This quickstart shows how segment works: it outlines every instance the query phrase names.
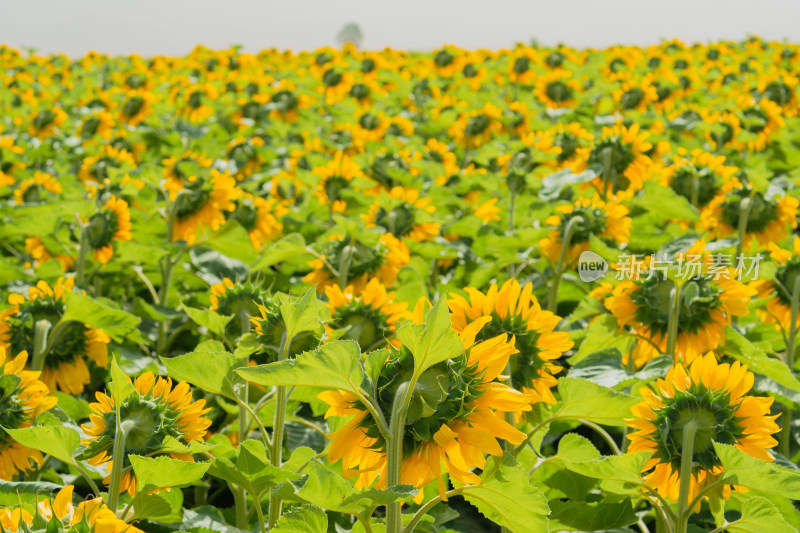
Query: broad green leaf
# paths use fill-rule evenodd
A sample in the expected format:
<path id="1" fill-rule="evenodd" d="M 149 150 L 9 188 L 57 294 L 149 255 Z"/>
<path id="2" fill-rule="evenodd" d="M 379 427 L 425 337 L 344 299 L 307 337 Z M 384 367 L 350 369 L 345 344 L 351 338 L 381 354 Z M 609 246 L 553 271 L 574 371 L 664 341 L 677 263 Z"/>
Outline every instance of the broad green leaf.
<path id="1" fill-rule="evenodd" d="M 642 485 L 642 471 L 651 454 L 647 452 L 632 453 L 621 456 L 604 456 L 588 461 L 571 462 L 565 461 L 565 467 L 571 471 L 592 478 L 608 481 L 614 481 L 636 485 Z"/>
<path id="2" fill-rule="evenodd" d="M 586 331 L 585 337 L 577 351 L 569 360 L 572 365 L 576 363 L 592 353 L 615 347 L 619 349 L 621 353 L 628 353 L 633 345 L 635 337 L 631 335 L 621 334 L 616 318 L 612 315 L 602 315 L 592 322 Z"/>
<path id="3" fill-rule="evenodd" d="M 241 361 L 225 349 L 223 345 L 216 341 L 205 341 L 197 346 L 193 352 L 174 358 L 161 358 L 170 376 L 178 380 L 184 380 L 208 392 L 225 396 L 231 399 L 235 399 L 234 385 L 237 379 L 234 370 L 241 365 Z"/>
<path id="4" fill-rule="evenodd" d="M 643 194 L 637 195 L 633 202 L 634 206 L 643 208 L 657 216 L 657 222 L 673 219 L 677 219 L 692 222 L 699 220 L 699 214 L 696 208 L 684 197 L 674 192 L 671 188 L 660 185 L 653 181 L 647 181 L 644 185 L 644 189 Z"/>
<path id="5" fill-rule="evenodd" d="M 227 257 L 235 259 L 245 264 L 252 264 L 257 258 L 257 254 L 253 247 L 246 230 L 237 222 L 233 220 L 229 220 L 224 226 L 214 233 L 212 237 L 200 244 L 206 246 Z"/>
<path id="6" fill-rule="evenodd" d="M 37 499 L 37 495 L 44 496 L 55 493 L 62 488 L 60 485 L 44 482 L 13 482 L 0 480 L 0 506 L 15 506 L 21 502 L 31 504 L 35 503 Z"/>
<path id="7" fill-rule="evenodd" d="M 356 342 L 349 340 L 328 342 L 316 350 L 304 353 L 291 360 L 281 361 L 254 367 L 245 367 L 237 370 L 238 374 L 248 381 L 267 386 L 310 386 L 354 392 L 358 390 L 363 378 L 363 371 L 360 361 L 360 349 Z"/>
<path id="8" fill-rule="evenodd" d="M 212 310 L 207 310 L 190 307 L 185 304 L 181 304 L 182 309 L 185 311 L 192 321 L 199 325 L 204 327 L 209 331 L 221 337 L 225 335 L 225 329 L 227 325 L 233 317 L 231 316 L 220 315 Z"/>
<path id="9" fill-rule="evenodd" d="M 259 498 L 269 488 L 298 477 L 290 472 L 278 468 L 272 465 L 267 457 L 264 444 L 260 441 L 249 439 L 242 443 L 238 450 L 238 454 L 234 461 L 219 457 L 210 465 L 209 474 L 240 486 L 255 498 Z"/>
<path id="10" fill-rule="evenodd" d="M 161 447 L 161 452 L 166 453 L 170 453 L 183 454 L 187 453 L 191 454 L 204 453 L 214 449 L 217 445 L 197 441 L 193 441 L 187 444 L 183 443 L 171 436 L 166 436 L 163 441 Z"/>
<path id="11" fill-rule="evenodd" d="M 158 489 L 188 486 L 202 478 L 212 463 L 207 462 L 201 463 L 177 460 L 167 456 L 160 456 L 152 458 L 135 455 L 128 455 L 136 478 L 137 492 L 148 492 Z"/>
<path id="12" fill-rule="evenodd" d="M 634 386 L 643 381 L 663 376 L 672 364 L 672 358 L 665 356 L 657 357 L 650 361 L 641 369 L 632 373 L 622 365 L 622 356 L 617 348 L 609 348 L 589 355 L 571 367 L 568 374 L 569 378 L 582 378 L 602 386 L 617 389 Z"/>
<path id="13" fill-rule="evenodd" d="M 317 330 L 321 325 L 319 317 L 319 302 L 316 296 L 316 290 L 312 287 L 306 291 L 303 295 L 294 301 L 282 304 L 280 307 L 280 312 L 285 324 L 288 340 L 302 332 Z"/>
<path id="14" fill-rule="evenodd" d="M 566 531 L 576 531 L 587 532 L 612 530 L 636 523 L 638 519 L 634 512 L 630 499 L 617 502 L 579 502 L 554 500 L 549 502 L 552 513 L 549 517 L 549 531 L 553 532 Z"/>
<path id="15" fill-rule="evenodd" d="M 749 487 L 795 500 L 800 499 L 800 471 L 793 470 L 754 458 L 730 445 L 714 443 L 715 449 L 725 471 L 725 479 L 728 483 Z"/>
<path id="16" fill-rule="evenodd" d="M 561 378 L 558 383 L 558 390 L 562 399 L 555 412 L 559 418 L 583 418 L 596 423 L 611 426 L 624 426 L 623 418 L 631 416 L 631 407 L 638 403 L 637 399 L 629 395 L 606 388 L 587 380 L 575 378 Z"/>
<path id="17" fill-rule="evenodd" d="M 574 501 L 584 501 L 592 489 L 598 484 L 598 480 L 573 472 L 565 467 L 565 462 L 576 462 L 593 460 L 600 457 L 600 453 L 586 438 L 574 433 L 568 433 L 561 438 L 558 445 L 558 453 L 545 461 L 537 466 L 531 476 L 531 483 L 540 488 L 550 500 L 554 499 L 567 498 Z"/>
<path id="18" fill-rule="evenodd" d="M 237 343 L 234 354 L 238 358 L 248 357 L 254 353 L 262 349 L 262 346 L 255 334 L 251 333 L 247 333 L 240 337 Z"/>
<path id="19" fill-rule="evenodd" d="M 57 459 L 69 464 L 75 464 L 73 455 L 80 446 L 80 434 L 75 430 L 65 426 L 32 426 L 27 428 L 17 429 L 5 429 L 16 441 L 26 447 L 38 450 Z"/>
<path id="20" fill-rule="evenodd" d="M 264 269 L 288 259 L 309 254 L 306 249 L 306 242 L 302 235 L 295 233 L 291 233 L 278 241 L 268 246 L 259 259 L 252 265 L 252 269 L 255 271 Z"/>
<path id="21" fill-rule="evenodd" d="M 66 306 L 66 311 L 62 317 L 61 322 L 75 321 L 85 323 L 93 327 L 100 329 L 112 338 L 115 342 L 120 342 L 139 325 L 140 319 L 135 316 L 124 311 L 107 306 L 83 294 L 76 292 L 67 291 L 64 295 Z"/>
<path id="22" fill-rule="evenodd" d="M 800 392 L 800 382 L 783 362 L 777 359 L 769 357 L 765 352 L 756 346 L 729 325 L 725 329 L 725 345 L 721 348 L 722 352 L 747 365 L 750 371 L 770 378 L 780 385 L 796 392 Z"/>
<path id="23" fill-rule="evenodd" d="M 503 458 L 504 462 L 491 477 L 483 479 L 480 484 L 467 486 L 463 489 L 463 497 L 478 509 L 484 516 L 497 524 L 515 532 L 540 531 L 547 531 L 547 516 L 550 512 L 547 500 L 541 491 L 531 485 L 527 472 L 507 458 Z M 487 462 L 486 472 L 491 472 L 495 460 L 494 458 Z"/>
<path id="24" fill-rule="evenodd" d="M 424 324 L 418 325 L 407 325 L 399 329 L 396 336 L 413 354 L 415 363 L 414 373 L 418 376 L 428 368 L 440 362 L 455 356 L 462 352 L 463 344 L 451 326 L 450 314 L 444 299 L 440 299 L 430 310 L 426 315 Z"/>
<path id="25" fill-rule="evenodd" d="M 328 520 L 325 510 L 313 505 L 306 504 L 292 508 L 285 510 L 275 526 L 271 531 L 273 533 L 327 533 L 328 529 Z"/>
<path id="26" fill-rule="evenodd" d="M 122 404 L 129 395 L 135 392 L 134 386 L 133 385 L 125 372 L 120 368 L 116 358 L 113 357 L 111 367 L 111 381 L 109 385 L 110 392 L 114 401 L 117 406 Z"/>
<path id="27" fill-rule="evenodd" d="M 155 519 L 170 515 L 173 511 L 172 506 L 168 500 L 159 494 L 150 494 L 143 492 L 138 492 L 131 502 L 133 509 L 133 515 L 130 520 Z"/>
<path id="28" fill-rule="evenodd" d="M 597 173 L 591 170 L 587 170 L 577 174 L 572 172 L 571 169 L 563 169 L 547 176 L 542 179 L 542 185 L 538 195 L 543 200 L 553 200 L 557 198 L 563 188 L 570 185 L 588 182 L 597 177 Z"/>
<path id="29" fill-rule="evenodd" d="M 741 517 L 725 526 L 726 531 L 734 533 L 763 533 L 768 531 L 770 533 L 797 533 L 797 530 L 786 521 L 778 509 L 768 499 L 756 496 L 749 496 L 745 498 L 741 508 Z"/>

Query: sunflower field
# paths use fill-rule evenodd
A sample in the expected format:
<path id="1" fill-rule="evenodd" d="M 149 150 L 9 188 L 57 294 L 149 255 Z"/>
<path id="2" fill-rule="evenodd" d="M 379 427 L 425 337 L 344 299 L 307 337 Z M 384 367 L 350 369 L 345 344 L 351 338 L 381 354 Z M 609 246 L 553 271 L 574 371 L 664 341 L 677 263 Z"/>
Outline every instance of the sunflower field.
<path id="1" fill-rule="evenodd" d="M 361 51 L 350 45 L 307 52 L 195 49 L 185 57 L 43 55 L 0 46 L 0 532 L 436 533 L 601 531 L 653 533 L 800 532 L 800 386 L 796 359 L 800 304 L 800 122 L 798 100 L 800 46 L 753 39 L 690 45 L 675 40 L 648 47 L 616 46 L 600 50 L 519 45 L 505 50 Z"/>

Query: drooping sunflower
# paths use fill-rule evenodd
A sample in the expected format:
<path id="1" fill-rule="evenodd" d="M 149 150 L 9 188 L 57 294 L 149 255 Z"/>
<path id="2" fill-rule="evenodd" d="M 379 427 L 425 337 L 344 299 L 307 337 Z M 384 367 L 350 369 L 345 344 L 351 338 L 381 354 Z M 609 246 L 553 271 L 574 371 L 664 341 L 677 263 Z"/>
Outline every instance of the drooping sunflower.
<path id="1" fill-rule="evenodd" d="M 372 277 L 377 277 L 387 289 L 393 286 L 401 269 L 410 262 L 410 251 L 405 244 L 390 233 L 383 233 L 376 242 L 365 239 L 371 232 L 364 232 L 359 238 L 335 234 L 329 236 L 320 253 L 320 257 L 308 263 L 314 270 L 303 278 L 305 282 L 317 285 L 317 292 L 323 292 L 326 286 L 336 283 L 337 277 L 345 276 L 345 286 L 352 286 L 354 291 L 361 292 Z"/>
<path id="2" fill-rule="evenodd" d="M 596 138 L 588 158 L 588 164 L 596 166 L 601 169 L 601 174 L 591 182 L 597 190 L 606 195 L 616 195 L 621 198 L 630 196 L 635 192 L 641 189 L 651 161 L 647 154 L 652 148 L 652 144 L 646 141 L 649 135 L 647 131 L 641 131 L 638 123 L 627 127 L 620 122 L 611 127 L 604 127 L 601 136 Z"/>
<path id="3" fill-rule="evenodd" d="M 590 132 L 585 129 L 578 123 L 573 122 L 566 124 L 559 124 L 547 131 L 548 135 L 553 139 L 553 144 L 561 148 L 561 152 L 556 157 L 557 164 L 559 169 L 569 168 L 574 172 L 579 172 L 585 169 L 594 137 Z"/>
<path id="4" fill-rule="evenodd" d="M 127 203 L 123 199 L 111 196 L 100 210 L 89 218 L 87 224 L 87 230 L 88 243 L 93 251 L 95 260 L 105 265 L 113 257 L 114 249 L 113 245 L 114 241 L 127 241 L 131 239 L 131 227 L 130 214 Z"/>
<path id="5" fill-rule="evenodd" d="M 754 375 L 738 362 L 719 364 L 713 352 L 695 359 L 689 367 L 680 362 L 669 369 L 664 379 L 658 379 L 655 390 L 647 388 L 640 389 L 644 401 L 632 407 L 633 418 L 624 420 L 634 431 L 627 436 L 630 441 L 628 453 L 646 451 L 654 453 L 642 471 L 651 471 L 645 478 L 646 483 L 666 499 L 676 502 L 679 494 L 683 436 L 687 424 L 693 423 L 697 425 L 692 452 L 692 473 L 688 501 L 693 501 L 700 491 L 721 478 L 724 470 L 712 444 L 714 442 L 732 445 L 751 456 L 767 462 L 775 461 L 768 449 L 778 444 L 771 435 L 779 430 L 774 417 L 769 415 L 773 397 L 759 397 L 747 395 L 754 382 Z M 726 485 L 708 493 L 707 497 L 728 499 L 732 486 Z M 699 511 L 699 501 L 694 511 Z"/>
<path id="6" fill-rule="evenodd" d="M 380 226 L 398 238 L 407 237 L 413 241 L 420 242 L 431 240 L 439 234 L 440 224 L 428 221 L 431 215 L 436 212 L 436 208 L 428 197 L 420 197 L 420 192 L 413 188 L 396 186 L 386 193 L 378 196 L 377 200 L 371 204 L 368 213 L 361 215 L 367 225 L 367 229 Z"/>
<path id="7" fill-rule="evenodd" d="M 787 250 L 773 243 L 768 244 L 771 258 L 779 263 L 773 279 L 752 281 L 750 285 L 758 292 L 758 298 L 769 298 L 763 309 L 757 309 L 756 312 L 760 319 L 766 323 L 775 324 L 776 328 L 783 331 L 788 335 L 791 325 L 791 299 L 795 283 L 800 283 L 800 237 L 794 236 L 791 250 Z M 798 316 L 798 324 L 800 324 L 800 316 Z"/>
<path id="8" fill-rule="evenodd" d="M 604 202 L 595 196 L 591 199 L 583 198 L 579 199 L 572 204 L 559 205 L 554 209 L 561 214 L 552 215 L 546 219 L 546 224 L 557 227 L 548 236 L 539 242 L 540 251 L 550 262 L 555 263 L 559 260 L 563 241 L 567 226 L 573 218 L 581 217 L 581 221 L 574 223 L 570 244 L 565 257 L 566 264 L 570 265 L 576 262 L 581 253 L 589 249 L 591 234 L 616 245 L 628 242 L 632 223 L 628 216 L 628 208 L 616 202 Z"/>
<path id="9" fill-rule="evenodd" d="M 725 156 L 712 154 L 698 149 L 693 150 L 689 153 L 684 148 L 678 148 L 676 156 L 672 164 L 664 168 L 661 178 L 661 183 L 685 198 L 698 207 L 702 207 L 708 204 L 719 192 L 723 184 L 729 181 L 738 171 L 737 167 L 727 165 Z"/>
<path id="10" fill-rule="evenodd" d="M 429 391 L 413 396 L 409 409 L 404 433 L 401 483 L 412 485 L 420 489 L 437 479 L 440 496 L 445 494 L 444 472 L 464 484 L 478 484 L 481 479 L 471 470 L 485 467 L 486 454 L 500 456 L 503 452 L 498 438 L 517 445 L 524 439 L 524 434 L 505 421 L 504 412 L 530 410 L 527 396 L 496 380 L 506 367 L 509 358 L 516 350 L 505 334 L 478 342 L 475 337 L 490 318 L 484 317 L 464 329 L 460 335 L 465 352 L 427 369 L 418 380 L 419 384 L 430 384 Z M 317 396 L 330 406 L 325 416 L 353 417 L 329 436 L 328 460 L 332 463 L 342 461 L 343 474 L 349 477 L 357 476 L 356 487 L 386 488 L 386 444 L 372 416 L 354 395 L 346 392 L 326 391 Z M 412 375 L 414 362 L 412 354 L 404 345 L 399 348 L 391 347 L 387 360 L 377 379 L 378 404 L 384 416 L 390 416 L 395 394 L 399 386 Z M 415 311 L 415 322 L 421 322 L 420 313 Z M 421 502 L 424 494 L 420 491 L 416 499 Z"/>
<path id="11" fill-rule="evenodd" d="M 63 190 L 61 185 L 56 177 L 44 172 L 36 171 L 33 177 L 22 180 L 14 190 L 14 196 L 16 204 L 20 205 L 25 204 L 42 202 L 48 199 L 49 193 L 55 195 L 61 194 Z"/>
<path id="12" fill-rule="evenodd" d="M 764 248 L 771 243 L 783 241 L 797 225 L 797 215 L 800 199 L 789 194 L 770 196 L 763 192 L 756 190 L 749 184 L 743 183 L 736 178 L 732 178 L 723 184 L 720 191 L 701 212 L 699 227 L 714 239 L 724 238 L 737 233 L 742 212 L 742 201 L 746 198 L 750 199 L 744 243 L 745 248 L 749 248 L 754 239 Z"/>
<path id="13" fill-rule="evenodd" d="M 129 430 L 125 443 L 125 467 L 130 466 L 128 455 L 156 456 L 162 448 L 163 441 L 168 436 L 186 444 L 196 441 L 203 441 L 211 421 L 204 416 L 211 408 L 205 408 L 205 400 L 194 401 L 190 386 L 184 381 L 173 386 L 171 378 L 164 379 L 148 371 L 135 379 L 133 391 L 119 407 L 120 421 L 130 420 L 134 422 L 133 429 Z M 89 404 L 92 412 L 87 423 L 80 426 L 89 437 L 81 442 L 87 446 L 99 441 L 106 444 L 96 448 L 97 454 L 88 461 L 93 465 L 105 464 L 109 475 L 102 481 L 109 483 L 113 466 L 110 453 L 116 436 L 116 413 L 114 400 L 110 395 L 97 391 L 96 396 L 97 402 Z M 131 470 L 123 471 L 120 492 L 126 491 L 133 496 L 136 492 L 136 480 Z M 170 454 L 174 459 L 193 461 L 191 454 Z"/>
<path id="14" fill-rule="evenodd" d="M 487 340 L 498 335 L 509 335 L 515 347 L 515 353 L 511 356 L 509 368 L 512 385 L 525 394 L 531 404 L 538 402 L 556 403 L 551 389 L 558 382 L 554 376 L 563 369 L 555 362 L 574 345 L 569 339 L 569 333 L 553 331 L 562 318 L 551 312 L 542 309 L 532 292 L 533 286 L 530 282 L 522 287 L 516 279 L 507 280 L 498 290 L 497 284 L 492 284 L 486 294 L 471 287 L 466 288 L 467 298 L 457 294 L 451 294 L 448 305 L 451 310 L 451 319 L 454 330 L 459 333 L 469 330 L 476 324 L 487 322 L 475 333 L 477 340 Z"/>
<path id="15" fill-rule="evenodd" d="M 55 406 L 58 398 L 49 395 L 50 390 L 39 378 L 41 372 L 24 370 L 29 354 L 23 351 L 13 358 L 7 352 L 5 347 L 0 346 L 0 369 L 4 378 L 3 395 L 0 399 L 0 479 L 10 482 L 17 473 L 33 469 L 32 463 L 41 465 L 43 461 L 42 454 L 37 450 L 30 449 L 16 442 L 4 429 L 17 429 L 29 427 L 37 416 Z"/>
<path id="16" fill-rule="evenodd" d="M 174 201 L 177 196 L 179 191 L 183 189 L 193 176 L 200 175 L 212 166 L 213 160 L 201 153 L 190 151 L 186 151 L 182 155 L 166 158 L 161 162 L 164 179 L 164 187 L 169 193 L 170 200 Z"/>
<path id="17" fill-rule="evenodd" d="M 118 148 L 109 144 L 103 146 L 99 154 L 85 157 L 82 162 L 78 174 L 78 179 L 84 183 L 91 182 L 100 184 L 105 182 L 109 177 L 109 169 L 116 169 L 128 170 L 136 168 L 137 165 L 133 154 L 123 148 Z"/>
<path id="18" fill-rule="evenodd" d="M 685 252 L 679 255 L 676 262 L 683 269 L 684 283 L 680 290 L 681 303 L 675 350 L 675 360 L 689 364 L 704 353 L 716 349 L 724 339 L 725 326 L 730 324 L 733 317 L 745 316 L 748 312 L 747 304 L 756 291 L 737 280 L 737 273 L 732 266 L 716 262 L 713 256 L 705 250 L 705 241 L 699 240 Z M 630 279 L 623 281 L 615 287 L 613 295 L 605 299 L 605 306 L 617 320 L 619 327 L 631 327 L 640 338 L 632 351 L 633 362 L 638 369 L 658 355 L 666 353 L 670 307 L 670 294 L 675 282 L 667 278 L 665 271 L 653 263 L 648 268 L 643 267 L 640 279 Z"/>
<path id="19" fill-rule="evenodd" d="M 328 285 L 325 290 L 332 319 L 324 325 L 329 336 L 336 330 L 346 330 L 343 337 L 357 341 L 363 352 L 383 347 L 393 335 L 398 320 L 411 318 L 411 313 L 407 311 L 407 304 L 403 302 L 394 302 L 395 294 L 387 291 L 377 278 L 372 278 L 361 293 L 357 294 L 350 285 L 343 290 L 337 285 Z"/>
<path id="20" fill-rule="evenodd" d="M 577 102 L 576 98 L 581 88 L 581 84 L 569 71 L 562 69 L 555 69 L 540 77 L 536 81 L 536 86 L 534 90 L 535 95 L 539 102 L 545 106 L 552 109 L 574 107 Z"/>
<path id="21" fill-rule="evenodd" d="M 67 322 L 60 327 L 58 332 L 58 342 L 54 342 L 46 357 L 40 379 L 51 390 L 57 389 L 72 394 L 80 394 L 91 379 L 87 360 L 102 368 L 108 367 L 108 345 L 110 338 L 101 330 L 80 322 Z M 29 289 L 28 300 L 21 294 L 9 294 L 8 303 L 12 306 L 0 313 L 0 344 L 13 353 L 27 352 L 33 353 L 36 323 L 41 320 L 47 320 L 53 328 L 66 311 L 64 292 L 73 290 L 74 278 L 62 278 L 58 279 L 52 288 L 45 281 L 39 281 L 36 286 Z M 52 336 L 57 333 L 51 330 Z"/>
<path id="22" fill-rule="evenodd" d="M 244 180 L 261 168 L 265 161 L 263 157 L 259 154 L 259 148 L 264 147 L 264 140 L 260 137 L 254 136 L 250 138 L 239 137 L 229 142 L 227 146 L 227 155 L 229 160 L 233 161 L 236 165 L 236 170 L 233 176 L 239 181 Z"/>
<path id="23" fill-rule="evenodd" d="M 221 283 L 210 285 L 210 309 L 222 315 L 233 317 L 227 328 L 233 337 L 246 333 L 250 328 L 251 318 L 259 316 L 259 305 L 268 299 L 268 293 L 250 281 L 245 283 L 240 282 L 234 283 L 231 279 L 224 277 Z"/>
<path id="24" fill-rule="evenodd" d="M 236 185 L 236 181 L 228 172 L 222 173 L 212 168 L 210 179 L 206 180 L 195 176 L 189 177 L 185 187 L 178 192 L 175 200 L 172 236 L 173 241 L 186 241 L 189 245 L 194 243 L 200 230 L 206 228 L 214 231 L 220 228 L 226 221 L 225 213 L 234 211 L 236 207 L 235 200 L 241 196 L 242 192 Z"/>
<path id="25" fill-rule="evenodd" d="M 30 125 L 28 129 L 29 134 L 40 139 L 45 139 L 54 135 L 64 124 L 69 116 L 64 110 L 56 106 L 48 107 L 34 114 L 30 118 Z"/>
<path id="26" fill-rule="evenodd" d="M 248 193 L 243 193 L 230 217 L 240 223 L 247 232 L 254 249 L 260 251 L 267 242 L 275 240 L 280 236 L 284 225 L 279 221 L 288 211 L 285 205 L 272 198 L 267 199 L 254 196 Z"/>
<path id="27" fill-rule="evenodd" d="M 742 133 L 736 137 L 735 147 L 739 150 L 748 150 L 752 152 L 761 152 L 766 148 L 772 135 L 785 125 L 781 107 L 770 99 L 764 98 L 755 103 L 749 96 L 745 95 L 739 99 L 738 105 L 741 110 L 739 119 L 742 127 Z"/>
<path id="28" fill-rule="evenodd" d="M 323 166 L 314 168 L 312 172 L 321 180 L 313 193 L 322 205 L 326 205 L 331 213 L 344 213 L 347 207 L 343 192 L 349 189 L 351 181 L 356 178 L 364 178 L 365 176 L 360 166 L 352 159 L 340 151 L 336 153 L 333 159 Z"/>

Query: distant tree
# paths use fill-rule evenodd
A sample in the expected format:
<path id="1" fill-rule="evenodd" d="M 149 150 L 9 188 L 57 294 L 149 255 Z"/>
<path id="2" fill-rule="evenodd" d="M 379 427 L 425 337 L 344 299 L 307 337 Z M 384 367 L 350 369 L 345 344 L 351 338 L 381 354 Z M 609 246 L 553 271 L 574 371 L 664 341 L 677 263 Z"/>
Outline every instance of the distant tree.
<path id="1" fill-rule="evenodd" d="M 337 41 L 340 46 L 342 46 L 347 43 L 352 43 L 358 49 L 363 38 L 363 35 L 359 25 L 351 22 L 347 24 L 341 29 L 337 35 Z"/>

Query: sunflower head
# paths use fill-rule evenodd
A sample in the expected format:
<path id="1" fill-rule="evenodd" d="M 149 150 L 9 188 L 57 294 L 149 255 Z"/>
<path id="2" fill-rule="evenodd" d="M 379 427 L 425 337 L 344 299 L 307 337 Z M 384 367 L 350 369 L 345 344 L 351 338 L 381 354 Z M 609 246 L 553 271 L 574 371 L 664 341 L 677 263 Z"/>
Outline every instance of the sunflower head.
<path id="1" fill-rule="evenodd" d="M 627 436 L 631 442 L 627 452 L 648 451 L 654 453 L 643 470 L 652 472 L 646 476 L 646 482 L 664 497 L 673 501 L 677 499 L 680 482 L 679 475 L 683 453 L 683 433 L 687 424 L 693 423 L 697 429 L 692 448 L 692 478 L 689 497 L 690 501 L 706 486 L 718 478 L 722 471 L 721 463 L 715 452 L 712 442 L 729 444 L 754 457 L 768 462 L 774 460 L 767 450 L 778 443 L 770 435 L 779 430 L 774 417 L 769 415 L 773 397 L 755 397 L 746 394 L 753 385 L 754 375 L 738 362 L 719 364 L 713 352 L 697 358 L 688 368 L 679 362 L 669 370 L 665 378 L 657 381 L 655 390 L 641 389 L 643 402 L 632 408 L 634 418 L 626 419 L 626 424 L 635 430 Z"/>
<path id="2" fill-rule="evenodd" d="M 188 179 L 184 187 L 176 195 L 172 209 L 173 214 L 172 241 L 178 241 L 183 240 L 190 244 L 194 243 L 200 230 L 206 228 L 214 231 L 220 228 L 226 221 L 225 213 L 234 211 L 236 207 L 235 200 L 241 197 L 243 193 L 236 185 L 236 181 L 228 172 L 222 173 L 212 168 L 210 179 L 204 179 L 196 176 Z"/>
<path id="3" fill-rule="evenodd" d="M 103 264 L 107 264 L 113 255 L 113 241 L 127 241 L 131 239 L 131 227 L 130 214 L 127 201 L 111 196 L 100 210 L 89 218 L 85 229 L 89 245 L 94 252 L 95 259 Z"/>
<path id="4" fill-rule="evenodd" d="M 187 444 L 193 441 L 203 441 L 211 421 L 204 416 L 210 409 L 205 407 L 205 400 L 193 401 L 191 389 L 185 381 L 174 386 L 171 379 L 164 379 L 146 371 L 135 380 L 133 392 L 119 406 L 120 422 L 128 421 L 132 424 L 125 441 L 125 467 L 129 466 L 128 455 L 150 456 L 158 454 L 166 437 L 170 437 Z M 105 393 L 96 392 L 97 402 L 89 404 L 92 410 L 88 423 L 80 426 L 89 437 L 82 442 L 95 454 L 88 462 L 95 465 L 106 464 L 108 471 L 112 471 L 111 450 L 116 436 L 116 409 L 114 399 Z M 122 489 L 135 496 L 136 490 L 135 479 L 129 470 L 123 474 Z M 110 473 L 104 480 L 107 484 L 110 480 Z M 175 458 L 191 459 L 191 457 L 180 456 Z"/>
<path id="5" fill-rule="evenodd" d="M 398 238 L 407 237 L 416 242 L 428 241 L 438 235 L 440 225 L 426 220 L 430 220 L 430 215 L 436 211 L 429 198 L 421 197 L 417 189 L 395 186 L 383 197 L 372 204 L 368 213 L 362 216 L 367 224 L 367 228 L 379 226 Z"/>
<path id="6" fill-rule="evenodd" d="M 641 189 L 646 169 L 650 161 L 646 153 L 653 147 L 647 140 L 648 132 L 641 132 L 637 123 L 629 128 L 620 123 L 610 128 L 604 128 L 602 136 L 596 139 L 588 159 L 589 166 L 593 166 L 599 169 L 601 177 L 595 178 L 601 186 L 605 181 L 606 190 L 614 195 L 622 191 L 631 192 Z"/>

